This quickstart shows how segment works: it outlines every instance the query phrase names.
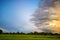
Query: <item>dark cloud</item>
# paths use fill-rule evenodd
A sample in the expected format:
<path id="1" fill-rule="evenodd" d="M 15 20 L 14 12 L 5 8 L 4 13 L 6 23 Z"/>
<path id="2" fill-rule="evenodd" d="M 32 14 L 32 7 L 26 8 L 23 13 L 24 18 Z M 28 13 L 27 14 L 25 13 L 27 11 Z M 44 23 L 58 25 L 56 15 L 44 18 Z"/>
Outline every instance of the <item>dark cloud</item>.
<path id="1" fill-rule="evenodd" d="M 55 13 L 54 9 L 53 11 L 52 8 L 51 9 L 50 11 L 50 7 L 52 7 L 56 1 L 58 0 L 42 0 L 40 4 L 39 5 L 39 6 L 33 15 L 33 19 L 32 17 L 33 20 L 31 21 L 34 21 L 35 26 L 39 29 L 45 32 L 52 32 L 53 30 L 52 31 L 48 28 L 50 28 L 48 25 L 49 20 L 50 22 L 50 18 L 52 20 L 53 17 L 54 19 L 53 15 L 51 18 L 49 15 L 50 12 L 54 13 L 52 12 L 54 11 Z"/>

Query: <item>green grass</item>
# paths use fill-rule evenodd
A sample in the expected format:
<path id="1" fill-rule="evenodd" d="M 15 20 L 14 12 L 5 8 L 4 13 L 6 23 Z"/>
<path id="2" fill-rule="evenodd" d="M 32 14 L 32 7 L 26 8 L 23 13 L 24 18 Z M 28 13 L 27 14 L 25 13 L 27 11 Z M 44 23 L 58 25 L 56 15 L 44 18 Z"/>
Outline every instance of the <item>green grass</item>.
<path id="1" fill-rule="evenodd" d="M 60 38 L 57 38 L 58 36 L 46 35 L 25 35 L 13 34 L 15 35 L 11 34 L 0 34 L 0 40 L 60 40 Z"/>

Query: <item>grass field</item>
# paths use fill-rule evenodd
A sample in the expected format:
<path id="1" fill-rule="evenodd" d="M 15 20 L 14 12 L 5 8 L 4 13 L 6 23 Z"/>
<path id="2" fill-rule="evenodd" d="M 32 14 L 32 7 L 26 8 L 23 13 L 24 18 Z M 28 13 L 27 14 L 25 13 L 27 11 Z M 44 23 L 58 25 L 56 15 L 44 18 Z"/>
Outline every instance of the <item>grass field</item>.
<path id="1" fill-rule="evenodd" d="M 0 40 L 60 40 L 60 38 L 57 37 L 59 36 L 53 35 L 55 36 L 51 35 L 25 35 L 13 34 L 15 35 L 11 34 L 0 34 Z"/>

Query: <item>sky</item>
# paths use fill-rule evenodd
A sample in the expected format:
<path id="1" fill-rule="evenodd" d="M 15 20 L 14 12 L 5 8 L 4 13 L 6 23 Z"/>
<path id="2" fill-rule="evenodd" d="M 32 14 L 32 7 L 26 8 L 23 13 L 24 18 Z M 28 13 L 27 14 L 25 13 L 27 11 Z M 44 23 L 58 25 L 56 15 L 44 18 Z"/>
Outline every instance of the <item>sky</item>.
<path id="1" fill-rule="evenodd" d="M 44 32 L 59 33 L 60 35 L 60 0 L 42 0 L 40 3 L 38 8 L 33 15 L 34 17 L 33 16 L 32 20 L 35 25 L 40 31 L 41 33 L 41 31 Z"/>
<path id="2" fill-rule="evenodd" d="M 29 20 L 30 20 L 32 14 L 34 13 L 38 6 L 39 0 L 0 0 L 0 29 L 2 29 L 6 30 L 10 32 L 29 32 L 34 31 L 34 29 Z"/>

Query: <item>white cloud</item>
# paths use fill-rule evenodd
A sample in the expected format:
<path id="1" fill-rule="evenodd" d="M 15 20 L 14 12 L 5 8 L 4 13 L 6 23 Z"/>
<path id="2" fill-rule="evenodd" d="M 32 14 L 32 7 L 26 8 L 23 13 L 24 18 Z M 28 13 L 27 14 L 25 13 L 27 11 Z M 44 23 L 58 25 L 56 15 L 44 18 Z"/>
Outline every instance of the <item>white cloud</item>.
<path id="1" fill-rule="evenodd" d="M 9 31 L 3 28 L 0 28 L 0 30 L 2 30 L 4 32 L 9 32 Z"/>

